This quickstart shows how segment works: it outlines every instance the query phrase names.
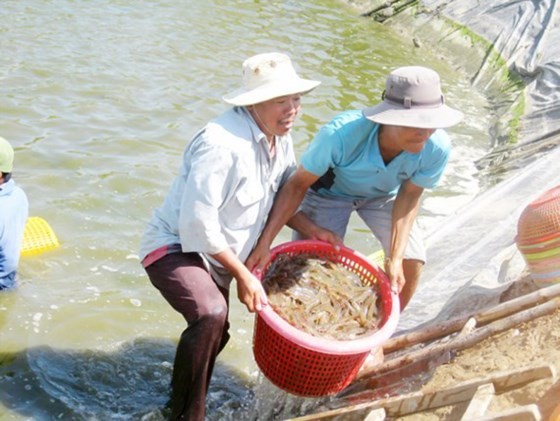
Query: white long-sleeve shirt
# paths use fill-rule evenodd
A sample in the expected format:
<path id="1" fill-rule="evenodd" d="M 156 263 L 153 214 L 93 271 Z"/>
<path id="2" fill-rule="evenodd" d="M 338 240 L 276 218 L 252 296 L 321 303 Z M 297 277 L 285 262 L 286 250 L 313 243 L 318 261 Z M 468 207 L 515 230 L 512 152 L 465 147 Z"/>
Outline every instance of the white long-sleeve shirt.
<path id="1" fill-rule="evenodd" d="M 193 139 L 185 150 L 179 174 L 172 184 L 162 206 L 155 210 L 142 239 L 140 250 L 140 259 L 144 259 L 151 251 L 179 243 L 183 252 L 198 252 L 205 259 L 214 278 L 221 286 L 228 287 L 232 278 L 219 263 L 209 256 L 231 247 L 242 262 L 247 258 L 254 246 L 263 228 L 277 192 L 295 168 L 296 164 L 291 135 L 276 138 L 276 153 L 271 156 L 267 139 L 244 107 L 234 107 L 208 123 Z"/>

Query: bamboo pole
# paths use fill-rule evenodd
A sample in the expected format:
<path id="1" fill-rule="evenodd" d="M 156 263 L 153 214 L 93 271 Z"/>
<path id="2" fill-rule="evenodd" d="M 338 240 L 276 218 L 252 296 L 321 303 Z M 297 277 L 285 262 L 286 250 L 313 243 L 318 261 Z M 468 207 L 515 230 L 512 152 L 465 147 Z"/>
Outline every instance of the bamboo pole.
<path id="1" fill-rule="evenodd" d="M 555 297 L 560 296 L 560 284 L 553 285 L 505 302 L 488 309 L 433 325 L 428 326 L 423 329 L 415 331 L 395 337 L 387 341 L 383 346 L 383 350 L 385 355 L 408 346 L 440 338 L 456 332 L 462 329 L 470 318 L 476 319 L 476 326 L 482 326 L 496 320 L 547 301 Z"/>
<path id="2" fill-rule="evenodd" d="M 484 327 L 478 328 L 471 333 L 454 339 L 444 344 L 433 345 L 419 350 L 410 352 L 403 356 L 388 360 L 368 372 L 367 376 L 375 376 L 407 365 L 413 362 L 446 352 L 461 350 L 472 346 L 491 336 L 509 329 L 514 326 L 534 319 L 552 313 L 560 307 L 560 297 L 557 297 L 544 303 L 493 322 Z"/>

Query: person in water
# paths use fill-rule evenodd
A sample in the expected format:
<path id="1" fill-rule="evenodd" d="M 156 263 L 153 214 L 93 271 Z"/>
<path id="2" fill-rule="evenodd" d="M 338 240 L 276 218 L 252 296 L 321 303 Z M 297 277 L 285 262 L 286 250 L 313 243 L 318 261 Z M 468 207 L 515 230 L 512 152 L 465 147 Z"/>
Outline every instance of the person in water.
<path id="1" fill-rule="evenodd" d="M 301 106 L 301 97 L 318 86 L 320 82 L 299 77 L 289 57 L 281 53 L 264 53 L 248 58 L 242 65 L 243 87 L 222 99 L 234 106 L 211 121 L 197 133 L 185 149 L 179 172 L 161 206 L 155 210 L 141 241 L 140 258 L 150 280 L 172 307 L 184 317 L 188 326 L 182 333 L 177 347 L 172 376 L 170 405 L 172 419 L 204 420 L 206 396 L 216 358 L 229 340 L 228 328 L 229 289 L 232 278 L 236 280 L 238 298 L 250 312 L 258 311 L 268 302 L 261 283 L 244 264 L 260 234 L 277 193 L 297 167 L 290 133 Z"/>
<path id="2" fill-rule="evenodd" d="M 251 269 L 264 268 L 269 258 L 269 249 L 276 236 L 285 223 L 296 230 L 294 239 L 317 237 L 317 225 L 331 232 L 322 236 L 333 244 L 340 244 L 345 235 L 350 216 L 355 211 L 382 245 L 386 257 L 384 267 L 394 290 L 400 294 L 400 305 L 403 310 L 415 292 L 426 257 L 422 236 L 416 220 L 424 190 L 436 187 L 448 162 L 451 145 L 449 137 L 443 129 L 459 123 L 463 116 L 461 112 L 446 105 L 441 91 L 439 75 L 434 70 L 419 66 L 406 66 L 394 70 L 388 75 L 381 102 L 369 108 L 342 112 L 320 130 L 302 156 L 299 167 L 279 193 L 266 226 L 255 249 L 247 260 L 247 266 Z"/>
<path id="3" fill-rule="evenodd" d="M 14 151 L 10 143 L 5 139 L 0 136 L 0 290 L 6 289 L 12 287 L 16 284 L 16 278 L 25 227 L 28 216 L 28 200 L 25 193 L 15 182 L 12 176 L 14 157 Z"/>

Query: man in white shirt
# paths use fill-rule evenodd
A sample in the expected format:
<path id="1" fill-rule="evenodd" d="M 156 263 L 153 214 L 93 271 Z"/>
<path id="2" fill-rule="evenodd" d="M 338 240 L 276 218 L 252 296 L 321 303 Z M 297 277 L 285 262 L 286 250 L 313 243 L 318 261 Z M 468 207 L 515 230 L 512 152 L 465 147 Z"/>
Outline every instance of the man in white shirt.
<path id="1" fill-rule="evenodd" d="M 243 87 L 223 98 L 234 107 L 211 121 L 195 136 L 185 150 L 180 171 L 161 207 L 156 209 L 143 237 L 140 249 L 140 259 L 151 281 L 173 308 L 183 315 L 189 325 L 179 340 L 173 369 L 171 403 L 172 419 L 204 420 L 206 395 L 216 357 L 229 340 L 228 305 L 229 283 L 236 278 L 238 297 L 252 313 L 266 304 L 266 295 L 259 280 L 243 264 L 253 248 L 263 228 L 277 192 L 295 169 L 296 163 L 290 131 L 299 112 L 301 96 L 318 86 L 320 82 L 299 78 L 288 56 L 278 53 L 264 53 L 252 57 L 243 62 Z"/>

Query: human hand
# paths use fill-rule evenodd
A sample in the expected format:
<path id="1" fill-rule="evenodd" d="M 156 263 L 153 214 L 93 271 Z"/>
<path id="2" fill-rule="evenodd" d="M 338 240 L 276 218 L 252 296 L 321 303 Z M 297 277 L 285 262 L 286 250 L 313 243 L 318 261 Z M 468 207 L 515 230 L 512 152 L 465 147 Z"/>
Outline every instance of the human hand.
<path id="1" fill-rule="evenodd" d="M 268 304 L 266 292 L 265 291 L 260 280 L 256 276 L 250 273 L 237 280 L 237 287 L 238 297 L 241 303 L 247 306 L 248 311 L 252 313 L 256 311 L 259 311 Z"/>
<path id="2" fill-rule="evenodd" d="M 404 275 L 402 263 L 402 259 L 396 259 L 387 257 L 385 260 L 385 271 L 389 279 L 391 284 L 391 288 L 394 293 L 400 294 L 400 293 L 404 287 L 406 281 Z"/>
<path id="3" fill-rule="evenodd" d="M 311 234 L 310 239 L 322 241 L 329 243 L 334 246 L 338 248 L 343 246 L 343 240 L 334 232 L 319 226 L 315 226 Z"/>
<path id="4" fill-rule="evenodd" d="M 257 244 L 254 249 L 246 260 L 245 265 L 250 271 L 258 276 L 260 276 L 265 267 L 268 263 L 270 259 L 270 250 L 268 245 L 262 245 L 258 243 Z"/>

